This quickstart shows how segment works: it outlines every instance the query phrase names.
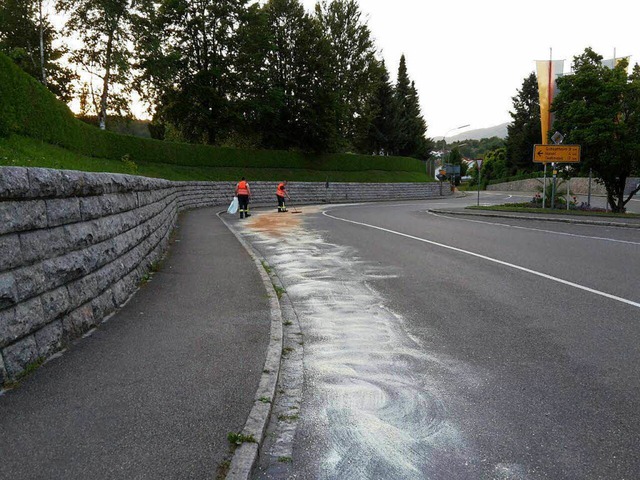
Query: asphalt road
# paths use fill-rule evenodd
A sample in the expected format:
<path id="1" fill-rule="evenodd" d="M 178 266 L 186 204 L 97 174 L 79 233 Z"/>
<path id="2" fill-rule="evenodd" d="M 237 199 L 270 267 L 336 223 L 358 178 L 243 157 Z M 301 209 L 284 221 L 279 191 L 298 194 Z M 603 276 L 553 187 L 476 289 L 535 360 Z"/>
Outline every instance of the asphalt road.
<path id="1" fill-rule="evenodd" d="M 484 219 L 428 214 L 427 208 L 456 208 L 476 201 L 472 196 L 462 199 L 346 206 L 305 207 L 295 223 L 279 225 L 277 234 L 248 224 L 245 233 L 280 275 L 298 315 L 304 338 L 304 387 L 288 479 L 636 479 L 640 474 L 640 230 L 508 219 Z M 482 203 L 503 203 L 515 194 L 483 193 Z M 279 478 L 261 471 L 258 478 Z"/>

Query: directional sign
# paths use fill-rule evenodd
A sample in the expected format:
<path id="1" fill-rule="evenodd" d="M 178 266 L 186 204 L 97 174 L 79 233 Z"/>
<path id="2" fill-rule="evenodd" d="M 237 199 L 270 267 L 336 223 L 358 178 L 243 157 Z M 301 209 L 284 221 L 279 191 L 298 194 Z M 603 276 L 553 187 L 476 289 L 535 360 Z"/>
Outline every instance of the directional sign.
<path id="1" fill-rule="evenodd" d="M 580 145 L 534 145 L 533 161 L 537 163 L 580 163 Z"/>

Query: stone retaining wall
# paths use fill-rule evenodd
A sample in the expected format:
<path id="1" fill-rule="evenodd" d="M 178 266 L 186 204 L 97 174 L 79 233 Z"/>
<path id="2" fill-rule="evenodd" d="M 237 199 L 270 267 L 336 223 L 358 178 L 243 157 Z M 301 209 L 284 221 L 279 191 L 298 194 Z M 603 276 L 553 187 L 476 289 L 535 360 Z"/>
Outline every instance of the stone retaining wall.
<path id="1" fill-rule="evenodd" d="M 508 191 L 531 192 L 536 192 L 538 187 L 542 187 L 543 181 L 542 177 L 537 179 L 530 179 L 496 184 L 487 186 L 487 190 L 492 191 Z M 584 195 L 588 195 L 588 189 L 589 179 L 584 177 L 575 177 L 570 179 L 570 189 L 575 194 Z M 594 195 L 606 195 L 606 189 L 603 185 L 592 179 L 591 192 Z M 640 178 L 635 177 L 627 178 L 625 193 L 628 194 L 640 182 Z M 549 176 L 546 182 L 550 182 Z"/>
<path id="2" fill-rule="evenodd" d="M 0 167 L 0 385 L 20 375 L 25 369 L 60 350 L 70 341 L 92 328 L 126 301 L 167 249 L 171 232 L 181 210 L 216 205 L 226 207 L 232 198 L 235 182 L 178 182 L 115 174 L 101 174 L 33 168 Z M 290 183 L 290 193 L 296 204 L 310 203 L 427 198 L 439 194 L 438 184 L 400 184 Z M 275 205 L 276 182 L 251 182 L 254 205 Z"/>

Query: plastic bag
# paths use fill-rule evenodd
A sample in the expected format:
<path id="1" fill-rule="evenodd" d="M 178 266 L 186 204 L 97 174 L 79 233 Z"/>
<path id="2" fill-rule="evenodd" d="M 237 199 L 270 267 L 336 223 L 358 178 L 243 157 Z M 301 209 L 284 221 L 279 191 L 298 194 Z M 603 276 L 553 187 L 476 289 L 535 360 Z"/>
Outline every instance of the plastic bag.
<path id="1" fill-rule="evenodd" d="M 233 214 L 237 213 L 239 206 L 238 198 L 239 197 L 235 196 L 232 201 L 227 210 L 227 211 L 229 214 Z"/>

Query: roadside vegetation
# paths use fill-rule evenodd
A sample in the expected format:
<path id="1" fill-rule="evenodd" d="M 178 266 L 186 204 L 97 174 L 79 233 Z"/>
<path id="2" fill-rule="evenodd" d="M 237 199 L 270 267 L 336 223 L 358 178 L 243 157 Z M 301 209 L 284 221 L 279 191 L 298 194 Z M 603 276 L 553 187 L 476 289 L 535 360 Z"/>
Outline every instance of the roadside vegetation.
<path id="1" fill-rule="evenodd" d="M 607 212 L 601 209 L 593 209 L 587 210 L 573 209 L 567 210 L 566 206 L 562 208 L 547 208 L 537 207 L 528 202 L 526 203 L 510 203 L 501 205 L 487 206 L 468 206 L 467 209 L 473 210 L 496 211 L 504 212 L 527 213 L 562 215 L 589 216 L 623 218 L 640 218 L 640 214 L 622 213 Z"/>
<path id="2" fill-rule="evenodd" d="M 297 181 L 422 182 L 427 180 L 423 162 L 415 158 L 384 156 L 371 156 L 345 153 L 315 154 L 295 151 L 255 150 L 173 142 L 142 138 L 101 130 L 75 118 L 70 110 L 41 85 L 0 54 L 0 166 L 24 166 L 135 174 L 172 180 L 236 180 L 243 176 L 256 180 L 275 180 L 285 178 Z"/>

